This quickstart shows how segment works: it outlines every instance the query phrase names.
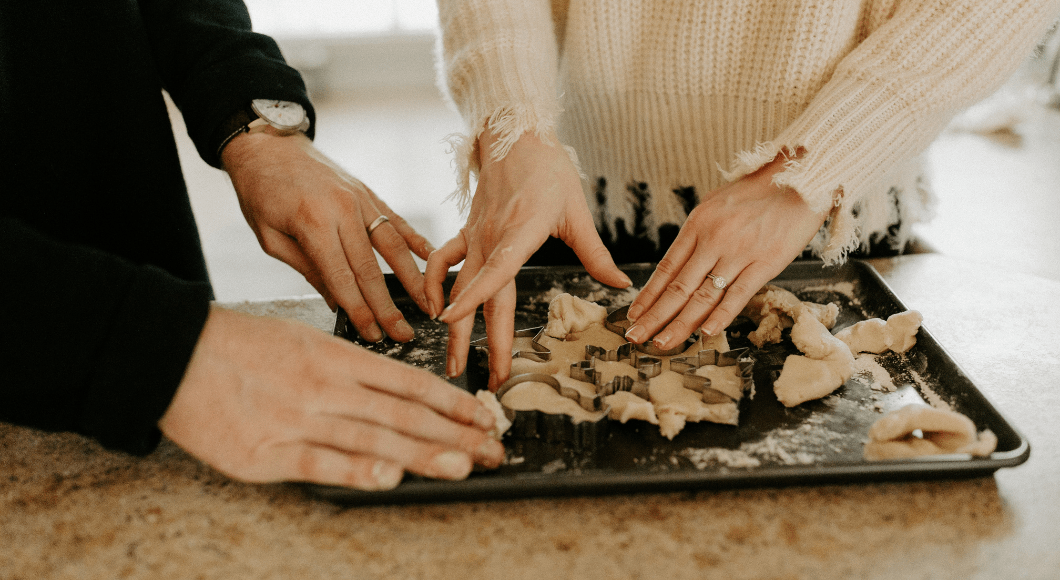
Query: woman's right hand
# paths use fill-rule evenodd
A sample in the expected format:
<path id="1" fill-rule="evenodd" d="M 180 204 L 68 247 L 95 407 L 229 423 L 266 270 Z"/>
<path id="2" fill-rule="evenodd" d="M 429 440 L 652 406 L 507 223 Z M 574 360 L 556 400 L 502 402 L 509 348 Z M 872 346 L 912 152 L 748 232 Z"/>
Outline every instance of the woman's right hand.
<path id="1" fill-rule="evenodd" d="M 475 397 L 424 370 L 373 353 L 305 325 L 284 320 L 252 316 L 213 306 L 178 390 L 159 424 L 164 434 L 189 453 L 233 478 L 250 482 L 305 481 L 371 490 L 389 489 L 399 484 L 405 471 L 446 479 L 464 479 L 476 463 L 495 468 L 504 458 L 503 446 L 487 434 L 496 419 Z"/>
<path id="2" fill-rule="evenodd" d="M 502 159 L 495 160 L 489 155 L 497 138 L 488 128 L 479 139 L 480 172 L 467 223 L 458 235 L 430 255 L 425 274 L 425 291 L 432 310 L 438 312 L 444 304 L 442 284 L 449 268 L 464 261 L 451 292 L 451 302 L 438 318 L 449 325 L 447 373 L 450 377 L 460 376 L 465 368 L 475 311 L 482 304 L 487 327 L 488 346 L 491 352 L 510 352 L 514 340 L 515 278 L 520 269 L 549 236 L 559 238 L 572 248 L 590 275 L 602 283 L 615 287 L 628 287 L 632 282 L 617 267 L 598 234 L 586 203 L 577 169 L 554 134 L 545 139 L 525 132 Z M 495 390 L 510 374 L 511 357 L 490 357 L 489 389 Z"/>

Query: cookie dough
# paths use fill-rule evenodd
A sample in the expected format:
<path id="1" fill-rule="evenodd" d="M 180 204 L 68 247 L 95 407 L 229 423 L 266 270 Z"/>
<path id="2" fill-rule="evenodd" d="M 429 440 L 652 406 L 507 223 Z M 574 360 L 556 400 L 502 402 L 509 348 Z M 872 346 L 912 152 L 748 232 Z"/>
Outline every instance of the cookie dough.
<path id="1" fill-rule="evenodd" d="M 732 402 L 705 404 L 700 393 L 684 387 L 682 375 L 670 370 L 670 357 L 658 357 L 662 361 L 661 374 L 649 380 L 649 401 L 627 392 L 617 392 L 603 398 L 603 403 L 610 408 L 609 417 L 619 421 L 640 420 L 659 425 L 662 434 L 672 439 L 688 422 L 709 421 L 735 425 L 738 421 L 738 401 L 743 397 L 743 384 L 738 374 L 738 367 L 705 366 L 697 370 L 697 374 L 710 378 L 714 387 L 732 398 Z M 625 338 L 605 328 L 606 310 L 599 306 L 568 294 L 559 294 L 550 303 L 548 324 L 538 342 L 551 351 L 551 360 L 542 362 L 517 357 L 513 361 L 511 374 L 540 373 L 551 375 L 562 385 L 587 395 L 595 394 L 596 386 L 570 377 L 570 365 L 586 360 L 585 347 L 589 345 L 614 350 L 627 343 Z M 593 367 L 601 376 L 600 384 L 605 384 L 619 376 L 637 377 L 638 371 L 627 361 L 604 361 L 597 359 Z M 714 336 L 701 337 L 679 356 L 695 355 L 701 350 L 729 351 L 729 345 L 724 332 Z M 517 338 L 513 351 L 532 351 L 531 338 Z M 572 401 L 570 405 L 558 402 L 550 403 L 572 409 L 578 405 Z M 505 394 L 504 405 L 508 407 L 508 398 L 520 385 Z M 541 391 L 540 395 L 550 401 L 553 395 Z M 538 409 L 547 412 L 554 412 L 551 407 Z"/>
<path id="2" fill-rule="evenodd" d="M 793 312 L 795 321 L 791 331 L 791 340 L 804 355 L 789 355 L 786 359 L 780 375 L 774 382 L 774 391 L 779 401 L 789 408 L 807 401 L 824 397 L 843 385 L 854 373 L 854 357 L 847 345 L 832 335 L 811 309 L 801 304 Z"/>
<path id="3" fill-rule="evenodd" d="M 900 459 L 942 454 L 970 454 L 974 456 L 989 456 L 997 446 L 997 438 L 989 429 L 978 433 L 974 424 L 966 415 L 955 412 L 918 404 L 914 404 L 892 411 L 874 423 L 869 430 L 869 442 L 865 445 L 864 457 L 869 460 L 881 460 Z"/>
<path id="4" fill-rule="evenodd" d="M 495 423 L 494 428 L 490 430 L 488 434 L 497 440 L 501 440 L 503 436 L 511 426 L 511 422 L 507 417 L 500 403 L 497 399 L 495 394 L 485 389 L 476 392 L 475 397 L 495 416 Z"/>
<path id="5" fill-rule="evenodd" d="M 916 344 L 916 336 L 924 317 L 917 311 L 911 310 L 893 315 L 885 321 L 875 318 L 859 322 L 837 333 L 835 337 L 847 344 L 851 352 L 856 355 L 863 352 L 879 354 L 889 350 L 900 353 L 904 353 Z"/>
<path id="6" fill-rule="evenodd" d="M 583 331 L 595 324 L 600 325 L 606 320 L 607 312 L 603 306 L 575 297 L 567 293 L 563 293 L 556 296 L 549 304 L 548 322 L 545 328 L 545 333 L 554 338 L 564 339 L 571 333 Z"/>
<path id="7" fill-rule="evenodd" d="M 741 316 L 746 317 L 759 326 L 747 336 L 754 345 L 760 348 L 766 344 L 780 343 L 782 336 L 782 331 L 793 326 L 798 312 L 803 308 L 829 330 L 835 325 L 839 310 L 835 303 L 819 304 L 801 301 L 792 293 L 776 286 L 766 285 L 754 295 L 741 312 Z"/>
<path id="8" fill-rule="evenodd" d="M 550 385 L 539 382 L 528 381 L 515 385 L 504 394 L 500 401 L 507 408 L 518 411 L 526 411 L 535 410 L 551 414 L 565 414 L 571 416 L 574 423 L 580 423 L 584 421 L 598 421 L 604 416 L 604 412 L 591 412 L 584 409 L 575 401 L 560 394 Z"/>

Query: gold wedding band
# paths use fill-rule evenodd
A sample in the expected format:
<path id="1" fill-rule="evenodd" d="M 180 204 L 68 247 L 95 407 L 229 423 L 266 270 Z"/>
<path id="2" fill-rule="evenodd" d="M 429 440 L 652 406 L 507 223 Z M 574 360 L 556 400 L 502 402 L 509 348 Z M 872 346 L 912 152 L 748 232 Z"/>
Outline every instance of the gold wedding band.
<path id="1" fill-rule="evenodd" d="M 371 236 L 375 229 L 384 223 L 388 222 L 389 220 L 386 215 L 379 215 L 367 228 L 367 232 L 369 237 Z"/>

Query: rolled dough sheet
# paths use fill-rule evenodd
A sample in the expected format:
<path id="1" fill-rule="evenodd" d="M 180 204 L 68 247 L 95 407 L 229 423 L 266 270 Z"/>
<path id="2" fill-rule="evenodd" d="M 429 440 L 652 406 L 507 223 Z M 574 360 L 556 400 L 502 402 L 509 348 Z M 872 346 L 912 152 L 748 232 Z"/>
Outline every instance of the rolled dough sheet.
<path id="1" fill-rule="evenodd" d="M 518 411 L 529 411 L 534 410 L 552 414 L 562 414 L 569 415 L 576 424 L 585 421 L 597 421 L 605 416 L 603 412 L 590 412 L 585 410 L 576 402 L 559 394 L 552 386 L 544 383 L 529 381 L 515 385 L 507 391 L 501 399 L 501 403 L 506 407 Z"/>

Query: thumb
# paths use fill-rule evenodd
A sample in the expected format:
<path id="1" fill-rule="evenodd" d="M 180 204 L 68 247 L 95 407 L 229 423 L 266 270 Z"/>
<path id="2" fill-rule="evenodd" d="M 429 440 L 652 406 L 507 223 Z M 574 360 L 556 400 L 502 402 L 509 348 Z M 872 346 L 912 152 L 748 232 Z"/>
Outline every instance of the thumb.
<path id="1" fill-rule="evenodd" d="M 575 216 L 569 216 L 565 230 L 560 237 L 575 253 L 586 270 L 593 278 L 607 285 L 618 288 L 626 288 L 632 285 L 630 278 L 617 267 L 610 253 L 604 245 L 586 206 L 574 212 Z"/>

